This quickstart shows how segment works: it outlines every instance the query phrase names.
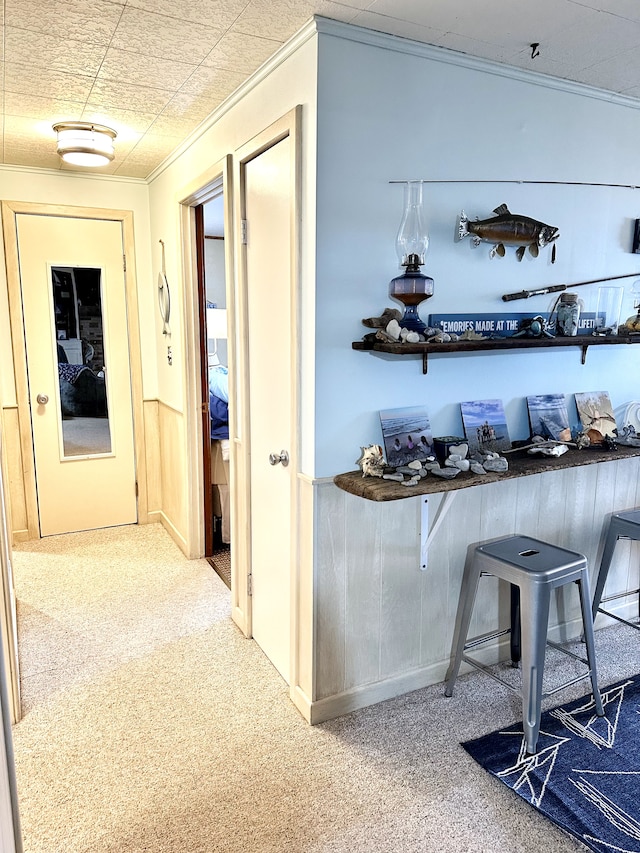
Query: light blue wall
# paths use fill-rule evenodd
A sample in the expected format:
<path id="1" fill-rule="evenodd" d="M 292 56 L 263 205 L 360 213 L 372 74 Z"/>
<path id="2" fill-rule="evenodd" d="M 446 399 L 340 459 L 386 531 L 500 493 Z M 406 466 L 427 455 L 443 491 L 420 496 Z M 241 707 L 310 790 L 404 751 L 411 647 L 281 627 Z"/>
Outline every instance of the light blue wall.
<path id="1" fill-rule="evenodd" d="M 430 357 L 428 376 L 422 376 L 420 357 L 377 356 L 351 350 L 351 343 L 367 332 L 360 319 L 380 314 L 385 306 L 402 307 L 388 296 L 389 280 L 399 273 L 394 241 L 402 211 L 402 188 L 389 181 L 415 179 L 470 181 L 424 185 L 431 244 L 424 270 L 435 279 L 435 295 L 420 308 L 424 320 L 429 313 L 544 311 L 551 309 L 551 295 L 508 303 L 501 301 L 502 293 L 640 271 L 640 257 L 630 254 L 634 219 L 640 216 L 640 192 L 621 188 L 478 183 L 482 180 L 574 181 L 640 184 L 640 165 L 635 150 L 640 134 L 640 111 L 621 101 L 614 103 L 586 95 L 587 90 L 549 88 L 540 76 L 508 78 L 491 72 L 490 66 L 469 61 L 469 68 L 438 60 L 435 49 L 414 46 L 415 55 L 402 52 L 407 41 L 375 38 L 376 45 L 320 33 L 319 39 L 318 114 L 316 384 L 316 477 L 354 469 L 360 445 L 381 441 L 378 410 L 422 404 L 428 408 L 434 435 L 461 434 L 460 401 L 495 397 L 503 399 L 512 440 L 529 436 L 525 397 L 530 394 L 565 393 L 572 412 L 574 391 L 608 390 L 615 408 L 640 397 L 637 386 L 640 347 L 592 347 L 582 367 L 579 349 Z M 556 264 L 551 265 L 549 249 L 518 263 L 511 248 L 505 258 L 488 258 L 489 246 L 453 241 L 457 216 L 463 207 L 471 218 L 488 216 L 503 201 L 514 211 L 560 227 Z M 595 310 L 597 286 L 577 288 L 587 310 Z M 631 279 L 627 279 L 623 316 L 631 313 Z"/>

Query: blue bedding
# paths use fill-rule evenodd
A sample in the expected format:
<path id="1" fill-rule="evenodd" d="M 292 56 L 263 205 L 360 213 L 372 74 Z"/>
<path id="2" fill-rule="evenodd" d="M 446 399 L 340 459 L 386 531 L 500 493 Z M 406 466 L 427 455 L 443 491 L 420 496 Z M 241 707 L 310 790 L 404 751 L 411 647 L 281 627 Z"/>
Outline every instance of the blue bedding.
<path id="1" fill-rule="evenodd" d="M 228 414 L 228 404 L 224 400 L 217 396 L 210 390 L 209 395 L 209 409 L 210 413 L 211 439 L 229 439 Z"/>

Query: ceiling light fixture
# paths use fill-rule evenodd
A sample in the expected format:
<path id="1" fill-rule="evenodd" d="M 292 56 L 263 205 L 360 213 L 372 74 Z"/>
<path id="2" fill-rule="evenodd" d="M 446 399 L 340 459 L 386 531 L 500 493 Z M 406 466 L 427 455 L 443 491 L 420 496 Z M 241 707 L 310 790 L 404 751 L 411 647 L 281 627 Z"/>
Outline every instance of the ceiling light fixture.
<path id="1" fill-rule="evenodd" d="M 105 126 L 88 122 L 80 122 L 64 121 L 53 125 L 53 129 L 57 134 L 57 152 L 64 162 L 78 166 L 97 167 L 106 165 L 114 159 L 114 141 L 117 135 L 115 131 Z"/>

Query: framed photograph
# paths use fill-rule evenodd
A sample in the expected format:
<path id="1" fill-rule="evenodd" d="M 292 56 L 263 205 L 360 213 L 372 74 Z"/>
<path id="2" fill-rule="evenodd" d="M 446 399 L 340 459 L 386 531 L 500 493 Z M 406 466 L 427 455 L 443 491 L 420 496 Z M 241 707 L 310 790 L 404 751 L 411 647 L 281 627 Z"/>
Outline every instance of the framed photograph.
<path id="1" fill-rule="evenodd" d="M 500 399 L 486 400 L 465 402 L 461 403 L 462 420 L 470 454 L 479 451 L 498 452 L 511 449 L 511 444 L 503 405 Z"/>
<path id="2" fill-rule="evenodd" d="M 545 394 L 526 397 L 532 436 L 540 436 L 546 439 L 554 439 L 560 441 L 570 441 L 572 437 L 565 398 L 564 394 Z"/>
<path id="3" fill-rule="evenodd" d="M 608 392 L 601 391 L 599 392 L 581 392 L 575 394 L 576 406 L 583 430 L 590 439 L 592 444 L 600 444 L 605 437 L 617 437 L 618 433 L 616 421 L 611 401 Z"/>
<path id="4" fill-rule="evenodd" d="M 412 460 L 423 460 L 433 453 L 433 438 L 429 418 L 425 407 L 407 407 L 380 411 L 380 418 L 386 459 L 389 465 L 394 467 L 405 465 Z"/>

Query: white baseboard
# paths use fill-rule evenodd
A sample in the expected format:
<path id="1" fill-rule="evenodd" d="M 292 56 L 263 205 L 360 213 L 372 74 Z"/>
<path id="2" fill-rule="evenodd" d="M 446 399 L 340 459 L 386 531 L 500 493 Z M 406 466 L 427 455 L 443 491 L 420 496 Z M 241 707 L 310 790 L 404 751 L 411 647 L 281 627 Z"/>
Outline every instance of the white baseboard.
<path id="1" fill-rule="evenodd" d="M 163 511 L 154 511 L 148 515 L 150 521 L 160 522 L 165 529 L 186 557 L 190 559 L 187 543 L 185 539 L 166 516 Z"/>
<path id="2" fill-rule="evenodd" d="M 295 686 L 294 688 L 290 688 L 290 698 L 297 709 L 306 721 L 313 724 L 312 715 L 312 704 L 309 698 L 299 686 Z"/>
<path id="3" fill-rule="evenodd" d="M 307 712 L 292 695 L 293 700 L 305 718 L 313 725 L 327 721 L 351 712 L 426 687 L 443 682 L 450 663 L 447 659 L 386 680 L 365 685 L 310 703 Z M 506 660 L 509 656 L 509 637 L 507 636 L 498 643 L 491 643 L 481 649 L 474 650 L 473 656 L 487 665 L 493 664 L 500 660 Z M 556 626 L 549 631 L 549 639 L 561 643 L 577 639 L 582 633 L 582 619 L 576 619 L 560 626 Z M 637 614 L 637 604 L 632 601 L 614 608 L 608 608 L 624 618 L 633 619 Z M 598 618 L 598 629 L 618 624 L 615 620 L 600 614 Z M 472 671 L 472 667 L 463 662 L 460 671 L 461 675 Z"/>

